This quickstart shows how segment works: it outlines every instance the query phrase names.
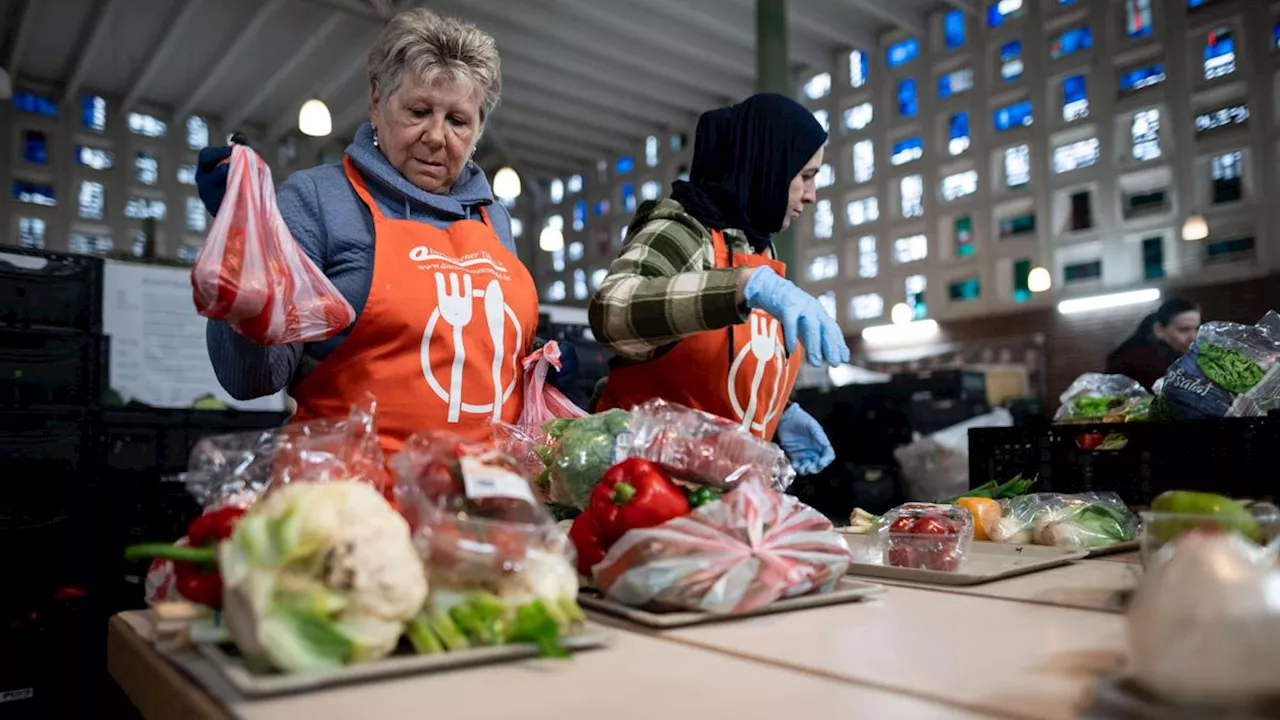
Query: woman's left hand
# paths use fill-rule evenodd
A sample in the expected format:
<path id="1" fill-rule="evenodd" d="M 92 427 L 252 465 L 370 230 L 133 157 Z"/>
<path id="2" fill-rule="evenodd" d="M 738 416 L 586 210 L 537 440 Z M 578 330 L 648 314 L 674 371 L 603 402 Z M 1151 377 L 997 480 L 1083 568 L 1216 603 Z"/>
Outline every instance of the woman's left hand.
<path id="1" fill-rule="evenodd" d="M 831 464 L 835 458 L 835 453 L 820 423 L 798 405 L 792 403 L 783 414 L 777 430 L 777 442 L 788 456 L 798 475 L 811 475 L 820 472 Z"/>

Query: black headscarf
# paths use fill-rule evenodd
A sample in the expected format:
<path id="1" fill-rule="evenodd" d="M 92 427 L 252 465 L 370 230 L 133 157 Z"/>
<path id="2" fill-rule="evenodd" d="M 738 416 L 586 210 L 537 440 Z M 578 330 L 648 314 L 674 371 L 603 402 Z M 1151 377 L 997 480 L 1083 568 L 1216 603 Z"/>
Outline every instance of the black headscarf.
<path id="1" fill-rule="evenodd" d="M 743 231 L 757 254 L 769 246 L 770 236 L 781 229 L 786 215 L 790 183 L 828 138 L 827 133 L 809 111 L 792 99 L 776 94 L 756 94 L 739 104 L 706 112 L 700 118 L 697 126 L 693 161 L 688 182 L 678 181 L 673 184 L 671 197 L 680 203 L 689 214 L 710 229 L 737 229 Z"/>

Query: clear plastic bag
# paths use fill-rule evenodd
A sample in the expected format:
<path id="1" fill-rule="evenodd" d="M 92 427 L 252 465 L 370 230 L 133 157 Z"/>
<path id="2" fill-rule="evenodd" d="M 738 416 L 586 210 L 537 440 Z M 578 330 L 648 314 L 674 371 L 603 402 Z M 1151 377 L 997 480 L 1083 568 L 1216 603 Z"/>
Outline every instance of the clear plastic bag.
<path id="1" fill-rule="evenodd" d="M 609 598 L 629 606 L 700 611 L 719 614 L 742 613 L 762 607 L 778 599 L 830 590 L 847 570 L 851 557 L 848 545 L 826 517 L 791 496 L 785 495 L 759 482 L 745 482 L 719 500 L 656 527 L 627 531 L 609 550 L 603 561 L 592 568 L 597 585 Z"/>
<path id="2" fill-rule="evenodd" d="M 780 448 L 743 430 L 739 424 L 707 413 L 658 399 L 633 407 L 629 431 L 618 439 L 616 461 L 637 456 L 655 463 L 678 478 L 717 488 L 729 488 L 750 477 L 758 476 L 779 492 L 785 491 L 795 479 L 795 471 Z"/>
<path id="3" fill-rule="evenodd" d="M 1013 425 L 1012 415 L 1006 410 L 998 409 L 990 413 L 979 416 L 924 437 L 919 437 L 909 444 L 894 449 L 893 454 L 899 465 L 907 499 L 927 502 L 955 496 L 969 490 L 968 431 L 973 428 L 994 427 L 1009 427 Z"/>
<path id="4" fill-rule="evenodd" d="M 523 426 L 538 425 L 557 419 L 570 419 L 584 417 L 588 413 L 578 407 L 553 386 L 545 381 L 551 367 L 560 368 L 560 351 L 557 341 L 550 341 L 523 359 L 523 369 L 524 407 L 516 423 Z"/>
<path id="5" fill-rule="evenodd" d="M 1013 544 L 1036 544 L 1076 550 L 1099 548 L 1137 539 L 1140 531 L 1140 520 L 1116 494 L 1107 492 L 1089 492 L 1077 494 L 1037 493 L 1001 501 L 1002 513 L 996 524 L 985 528 L 991 541 Z"/>
<path id="6" fill-rule="evenodd" d="M 960 569 L 971 547 L 974 534 L 974 519 L 968 510 L 960 507 L 922 503 L 908 503 L 888 511 L 876 525 L 872 557 L 887 566 L 930 570 L 944 572 L 954 572 Z"/>
<path id="7" fill-rule="evenodd" d="M 1167 419 L 1188 420 L 1263 414 L 1280 399 L 1280 377 L 1269 375 L 1280 353 L 1280 315 L 1270 310 L 1256 325 L 1247 325 L 1225 322 L 1212 322 L 1202 325 L 1190 350 L 1172 365 L 1162 382 L 1159 401 L 1160 409 Z"/>
<path id="8" fill-rule="evenodd" d="M 200 315 L 225 322 L 246 338 L 261 345 L 284 345 L 326 339 L 355 322 L 355 310 L 299 247 L 280 216 L 269 166 L 260 157 L 242 144 L 233 144 L 225 197 L 191 273 L 195 305 Z"/>
<path id="9" fill-rule="evenodd" d="M 1061 404 L 1054 417 L 1055 423 L 1088 422 L 1123 422 L 1148 420 L 1152 396 L 1140 383 L 1124 375 L 1093 373 L 1084 373 L 1075 380 L 1060 397 Z"/>
<path id="10" fill-rule="evenodd" d="M 272 489 L 296 481 L 327 482 L 333 480 L 357 479 L 375 486 L 388 499 L 392 488 L 377 437 L 376 424 L 376 401 L 370 396 L 365 404 L 353 406 L 347 418 L 294 424 L 268 430 L 236 433 L 208 437 L 199 441 L 191 452 L 187 471 L 171 479 L 182 483 L 206 514 L 228 507 L 247 508 Z M 144 596 L 148 604 L 181 599 L 173 587 L 174 577 L 172 561 L 156 560 L 149 567 L 145 582 Z M 186 544 L 183 537 L 176 544 Z"/>
<path id="11" fill-rule="evenodd" d="M 397 502 L 410 525 L 414 541 L 426 564 L 429 580 L 429 610 L 440 619 L 455 607 L 472 601 L 479 592 L 494 597 L 514 609 L 538 600 L 565 628 L 580 612 L 576 607 L 577 576 L 570 561 L 568 539 L 545 507 L 537 502 L 528 478 L 519 473 L 516 460 L 491 444 L 473 442 L 445 432 L 430 432 L 412 436 L 389 463 L 395 476 Z"/>
<path id="12" fill-rule="evenodd" d="M 556 420 L 545 424 L 544 444 L 532 450 L 544 459 L 547 470 L 546 485 L 552 502 L 581 510 L 586 507 L 592 491 L 606 471 L 622 458 L 617 458 L 616 447 L 619 440 L 627 432 L 631 422 L 631 415 L 626 411 L 616 409 L 575 419 Z"/>

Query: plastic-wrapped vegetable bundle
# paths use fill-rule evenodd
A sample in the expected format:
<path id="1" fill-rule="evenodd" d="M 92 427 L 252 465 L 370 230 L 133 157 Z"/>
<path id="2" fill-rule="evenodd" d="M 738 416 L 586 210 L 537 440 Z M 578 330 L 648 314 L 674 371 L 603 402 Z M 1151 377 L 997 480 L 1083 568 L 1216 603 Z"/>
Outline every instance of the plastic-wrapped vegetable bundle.
<path id="1" fill-rule="evenodd" d="M 420 652 L 448 649 L 513 642 L 537 642 L 546 653 L 559 653 L 558 637 L 577 628 L 585 619 L 576 603 L 577 576 L 567 556 L 568 541 L 546 509 L 535 500 L 529 481 L 517 472 L 517 461 L 489 444 L 472 442 L 441 431 L 412 436 L 390 463 L 396 477 L 396 495 L 427 568 L 431 591 L 425 609 L 407 631 Z"/>
<path id="2" fill-rule="evenodd" d="M 575 419 L 553 420 L 544 426 L 546 444 L 535 451 L 544 459 L 547 473 L 546 484 L 552 502 L 581 510 L 587 506 L 592 491 L 606 471 L 616 463 L 615 446 L 620 435 L 627 431 L 630 423 L 630 413 L 616 409 Z"/>
<path id="3" fill-rule="evenodd" d="M 355 322 L 355 310 L 299 247 L 279 214 L 269 166 L 245 145 L 233 145 L 225 197 L 191 273 L 196 309 L 205 317 L 225 321 L 246 338 L 261 345 L 280 345 L 323 340 Z"/>
<path id="4" fill-rule="evenodd" d="M 1276 364 L 1276 359 L 1280 354 L 1280 315 L 1270 310 L 1258 324 L 1252 326 L 1226 322 L 1213 322 L 1202 325 L 1190 350 L 1172 365 L 1162 381 L 1158 403 L 1160 413 L 1173 420 L 1187 420 L 1262 414 L 1280 398 L 1280 377 L 1273 376 L 1266 383 L 1262 382 Z"/>
<path id="5" fill-rule="evenodd" d="M 1124 375 L 1112 375 L 1097 373 L 1084 373 L 1075 380 L 1060 397 L 1061 404 L 1053 420 L 1058 423 L 1085 422 L 1123 422 L 1148 420 L 1152 397 L 1138 382 Z"/>
<path id="6" fill-rule="evenodd" d="M 248 508 L 266 493 L 296 481 L 319 482 L 354 480 L 371 485 L 385 497 L 390 497 L 392 487 L 376 432 L 376 403 L 371 396 L 365 405 L 353 406 L 347 418 L 310 421 L 267 430 L 236 433 L 208 437 L 199 441 L 191 452 L 187 471 L 177 476 L 207 515 L 229 507 Z M 174 566 L 170 560 L 156 560 L 149 568 L 145 583 L 145 598 L 148 603 L 179 599 L 174 590 Z"/>
<path id="7" fill-rule="evenodd" d="M 655 463 L 676 477 L 712 487 L 727 488 L 750 477 L 758 476 L 778 491 L 785 491 L 795 479 L 795 471 L 780 448 L 743 430 L 739 424 L 710 414 L 658 399 L 633 407 L 629 432 L 619 439 L 616 459 L 638 457 Z"/>
<path id="8" fill-rule="evenodd" d="M 993 526 L 989 523 L 985 530 L 992 541 L 1015 544 L 1035 544 L 1060 547 L 1075 550 L 1099 548 L 1136 539 L 1140 528 L 1140 520 L 1115 493 L 1088 492 L 1079 494 L 1035 493 L 1002 501 L 1002 514 Z"/>
<path id="9" fill-rule="evenodd" d="M 609 598 L 628 605 L 699 611 L 721 614 L 747 612 L 783 598 L 830 590 L 847 569 L 851 558 L 847 543 L 824 516 L 793 497 L 779 493 L 760 482 L 747 481 L 720 499 L 658 526 L 627 531 L 593 569 L 597 584 Z"/>

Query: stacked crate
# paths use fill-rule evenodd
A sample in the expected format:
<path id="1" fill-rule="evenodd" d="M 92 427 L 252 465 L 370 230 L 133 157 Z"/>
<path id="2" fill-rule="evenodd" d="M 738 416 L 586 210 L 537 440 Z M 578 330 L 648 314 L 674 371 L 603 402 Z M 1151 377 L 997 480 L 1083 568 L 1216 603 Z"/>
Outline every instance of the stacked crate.
<path id="1" fill-rule="evenodd" d="M 95 626 L 95 517 L 100 459 L 96 420 L 106 374 L 106 340 L 102 333 L 102 259 L 7 247 L 0 251 L 0 473 L 5 493 L 0 503 L 0 564 L 7 577 L 0 601 L 0 692 L 19 700 L 4 705 L 17 713 L 40 717 L 61 710 L 74 710 L 75 690 L 98 662 L 96 633 L 85 630 Z"/>

